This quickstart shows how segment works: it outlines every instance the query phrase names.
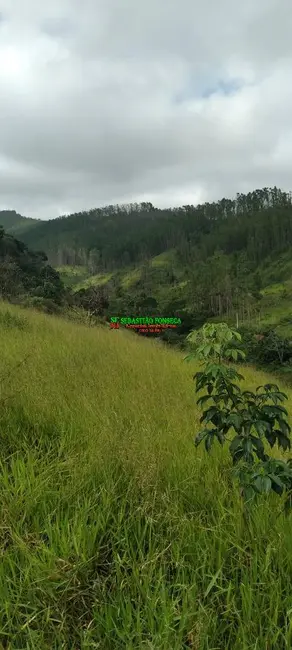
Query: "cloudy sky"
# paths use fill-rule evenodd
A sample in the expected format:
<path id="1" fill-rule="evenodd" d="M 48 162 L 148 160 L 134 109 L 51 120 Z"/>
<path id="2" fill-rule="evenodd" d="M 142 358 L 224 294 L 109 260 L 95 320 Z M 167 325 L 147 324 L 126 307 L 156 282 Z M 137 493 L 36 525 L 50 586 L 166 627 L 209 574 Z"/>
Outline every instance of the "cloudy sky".
<path id="1" fill-rule="evenodd" d="M 178 205 L 235 196 L 236 192 L 276 185 L 287 191 L 292 189 L 292 0 L 140 0 L 57 0 L 2 0 L 0 19 L 0 208 L 14 209 L 25 215 L 45 219 L 105 204 L 149 200 L 158 206 Z"/>

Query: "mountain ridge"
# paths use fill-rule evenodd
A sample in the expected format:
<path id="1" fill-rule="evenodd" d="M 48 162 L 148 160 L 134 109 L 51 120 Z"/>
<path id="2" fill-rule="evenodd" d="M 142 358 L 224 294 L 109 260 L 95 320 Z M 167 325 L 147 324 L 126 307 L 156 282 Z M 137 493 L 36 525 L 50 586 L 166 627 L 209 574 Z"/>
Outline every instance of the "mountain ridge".
<path id="1" fill-rule="evenodd" d="M 40 221 L 40 220 L 29 217 L 24 216 L 18 213 L 14 210 L 10 210 L 0 210 L 0 226 L 3 227 L 7 234 L 18 235 L 22 233 L 28 228 L 32 227 Z"/>

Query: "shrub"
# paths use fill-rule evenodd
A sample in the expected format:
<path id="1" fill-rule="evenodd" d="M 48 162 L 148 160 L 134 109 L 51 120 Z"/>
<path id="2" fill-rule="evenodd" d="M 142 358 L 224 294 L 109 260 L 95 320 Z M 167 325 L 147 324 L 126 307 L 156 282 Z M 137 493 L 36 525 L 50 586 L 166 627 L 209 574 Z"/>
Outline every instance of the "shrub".
<path id="1" fill-rule="evenodd" d="M 254 362 L 262 366 L 268 367 L 266 366 L 276 367 L 280 365 L 290 364 L 292 361 L 292 343 L 290 339 L 280 337 L 273 328 L 269 327 L 258 329 L 254 329 L 246 327 L 239 330 L 242 336 L 243 348 L 245 352 L 246 360 Z"/>
<path id="2" fill-rule="evenodd" d="M 286 493 L 286 508 L 291 507 L 292 479 L 292 459 L 287 462 L 270 458 L 265 451 L 265 441 L 272 449 L 276 443 L 284 451 L 291 448 L 290 437 L 290 427 L 287 421 L 288 411 L 280 404 L 288 398 L 274 383 L 258 387 L 255 392 L 241 390 L 237 383 L 243 378 L 229 362 L 244 358 L 244 352 L 240 349 L 241 337 L 238 331 L 229 328 L 224 322 L 217 325 L 207 324 L 200 330 L 189 335 L 188 339 L 195 348 L 194 352 L 187 356 L 186 360 L 196 358 L 205 365 L 202 371 L 197 372 L 194 376 L 197 393 L 205 389 L 206 393 L 200 396 L 196 403 L 202 406 L 212 402 L 203 412 L 200 422 L 205 425 L 195 438 L 196 447 L 204 440 L 206 451 L 210 451 L 215 439 L 222 445 L 228 440 L 227 434 L 231 433 L 232 437 L 229 447 L 235 469 L 235 475 L 239 480 L 242 494 L 246 500 L 254 500 L 258 494 L 272 490 L 278 494 Z"/>

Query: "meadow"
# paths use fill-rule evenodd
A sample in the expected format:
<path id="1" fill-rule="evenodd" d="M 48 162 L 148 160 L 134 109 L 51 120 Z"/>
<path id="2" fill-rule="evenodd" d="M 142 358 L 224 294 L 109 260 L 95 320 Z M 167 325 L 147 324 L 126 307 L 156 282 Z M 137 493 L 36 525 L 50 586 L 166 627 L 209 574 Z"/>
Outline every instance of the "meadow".
<path id="1" fill-rule="evenodd" d="M 0 649 L 5 650 L 237 650 L 279 650 L 292 647 L 292 517 L 282 515 L 282 499 L 275 495 L 261 496 L 248 527 L 244 520 L 242 503 L 235 484 L 230 480 L 230 462 L 227 450 L 215 446 L 210 455 L 194 447 L 193 439 L 200 426 L 192 377 L 197 367 L 184 363 L 182 353 L 126 331 L 90 327 L 0 303 L 0 509 Z M 244 366 L 245 384 L 250 390 L 272 378 L 265 374 Z M 289 397 L 288 409 L 292 414 L 292 389 L 284 388 Z"/>

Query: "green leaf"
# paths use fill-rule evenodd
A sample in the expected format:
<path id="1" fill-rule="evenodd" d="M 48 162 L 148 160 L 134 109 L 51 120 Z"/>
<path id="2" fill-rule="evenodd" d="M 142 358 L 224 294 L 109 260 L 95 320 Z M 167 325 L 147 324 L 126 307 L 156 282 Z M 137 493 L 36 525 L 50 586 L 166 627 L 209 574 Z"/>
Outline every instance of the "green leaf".
<path id="1" fill-rule="evenodd" d="M 259 420 L 255 422 L 254 421 L 253 425 L 255 429 L 260 436 L 263 435 L 265 435 L 266 431 L 270 431 L 271 430 L 271 426 L 269 422 L 263 420 Z"/>
<path id="2" fill-rule="evenodd" d="M 259 387 L 259 388 L 263 388 L 267 391 L 271 391 L 274 390 L 278 392 L 279 390 L 278 386 L 275 384 L 266 384 L 264 385 Z"/>
<path id="3" fill-rule="evenodd" d="M 264 447 L 263 443 L 261 439 L 251 435 L 250 437 L 253 445 L 258 453 L 263 454 L 264 452 Z"/>
<path id="4" fill-rule="evenodd" d="M 278 393 L 281 394 L 284 399 L 287 400 L 288 400 L 288 398 L 287 394 L 286 394 L 281 391 L 281 392 Z"/>
<path id="5" fill-rule="evenodd" d="M 262 407 L 262 411 L 268 415 L 271 416 L 277 417 L 282 413 L 287 416 L 288 416 L 288 412 L 287 411 L 284 407 L 280 406 L 270 405 L 265 405 Z"/>
<path id="6" fill-rule="evenodd" d="M 283 434 L 286 435 L 290 434 L 291 430 L 291 428 L 289 424 L 284 420 L 282 419 L 280 419 L 278 420 L 279 426 Z"/>
<path id="7" fill-rule="evenodd" d="M 209 431 L 208 429 L 202 429 L 197 435 L 194 441 L 195 443 L 196 448 L 207 435 L 208 435 Z"/>
<path id="8" fill-rule="evenodd" d="M 248 465 L 253 465 L 254 461 L 254 457 L 252 453 L 248 451 L 244 451 L 244 459 Z"/>
<path id="9" fill-rule="evenodd" d="M 288 412 L 286 408 L 282 406 L 278 405 L 273 408 L 275 409 L 279 412 L 281 412 L 288 417 Z"/>
<path id="10" fill-rule="evenodd" d="M 206 438 L 205 441 L 205 448 L 207 452 L 209 452 L 213 443 L 214 439 L 213 433 L 209 433 Z"/>
<path id="11" fill-rule="evenodd" d="M 279 487 L 283 489 L 284 485 L 284 484 L 281 479 L 276 475 L 274 473 L 270 473 L 272 474 L 269 474 L 270 480 L 271 478 L 272 483 L 274 483 Z"/>
<path id="12" fill-rule="evenodd" d="M 230 444 L 229 449 L 230 453 L 233 455 L 237 450 L 242 449 L 242 437 L 238 436 L 236 436 L 232 441 Z"/>
<path id="13" fill-rule="evenodd" d="M 279 430 L 275 430 L 275 433 L 277 437 L 278 445 L 280 447 L 285 451 L 291 448 L 291 443 L 289 438 Z"/>
<path id="14" fill-rule="evenodd" d="M 215 406 L 211 406 L 205 411 L 204 412 L 203 416 L 207 423 L 210 419 L 211 421 L 212 416 L 220 410 Z"/>
<path id="15" fill-rule="evenodd" d="M 248 502 L 254 500 L 255 494 L 255 492 L 252 486 L 248 485 L 247 486 L 243 486 L 242 491 L 242 495 L 245 502 Z"/>
<path id="16" fill-rule="evenodd" d="M 219 442 L 222 445 L 222 447 L 225 442 L 225 437 L 223 433 L 219 430 L 216 430 L 216 434 L 214 435 L 216 435 Z"/>
<path id="17" fill-rule="evenodd" d="M 214 586 L 215 585 L 220 574 L 222 570 L 221 567 L 220 567 L 216 573 L 212 578 L 204 594 L 204 598 L 208 598 L 207 597 Z"/>
<path id="18" fill-rule="evenodd" d="M 249 398 L 247 397 L 254 399 L 255 395 L 250 391 L 243 391 L 242 394 L 244 397 Z"/>
<path id="19" fill-rule="evenodd" d="M 271 490 L 272 484 L 271 478 L 268 476 L 263 475 L 259 475 L 254 482 L 254 484 L 256 488 L 259 493 L 267 493 Z"/>
<path id="20" fill-rule="evenodd" d="M 208 357 L 210 353 L 212 345 L 211 347 L 210 343 L 209 345 L 204 346 L 202 351 L 204 355 L 204 356 Z"/>
<path id="21" fill-rule="evenodd" d="M 275 444 L 277 437 L 276 432 L 272 430 L 270 431 L 266 431 L 265 434 L 266 439 L 268 442 L 271 448 L 273 448 Z"/>
<path id="22" fill-rule="evenodd" d="M 280 486 L 274 481 L 272 481 L 272 490 L 278 494 L 278 495 L 282 495 L 283 491 L 284 488 Z"/>
<path id="23" fill-rule="evenodd" d="M 240 431 L 242 427 L 243 419 L 241 415 L 237 413 L 231 413 L 227 419 L 228 424 L 231 426 L 238 432 Z"/>
<path id="24" fill-rule="evenodd" d="M 206 395 L 201 397 L 197 400 L 197 404 L 200 405 L 202 405 L 207 402 L 207 401 L 211 399 L 212 398 L 208 395 Z"/>
<path id="25" fill-rule="evenodd" d="M 243 449 L 242 448 L 237 450 L 232 455 L 233 466 L 234 465 L 235 465 L 242 459 L 243 459 L 245 453 Z"/>
<path id="26" fill-rule="evenodd" d="M 190 354 L 186 356 L 186 358 L 185 356 L 183 360 L 187 362 L 191 362 L 190 361 L 195 359 L 196 357 L 196 355 L 194 354 Z"/>

